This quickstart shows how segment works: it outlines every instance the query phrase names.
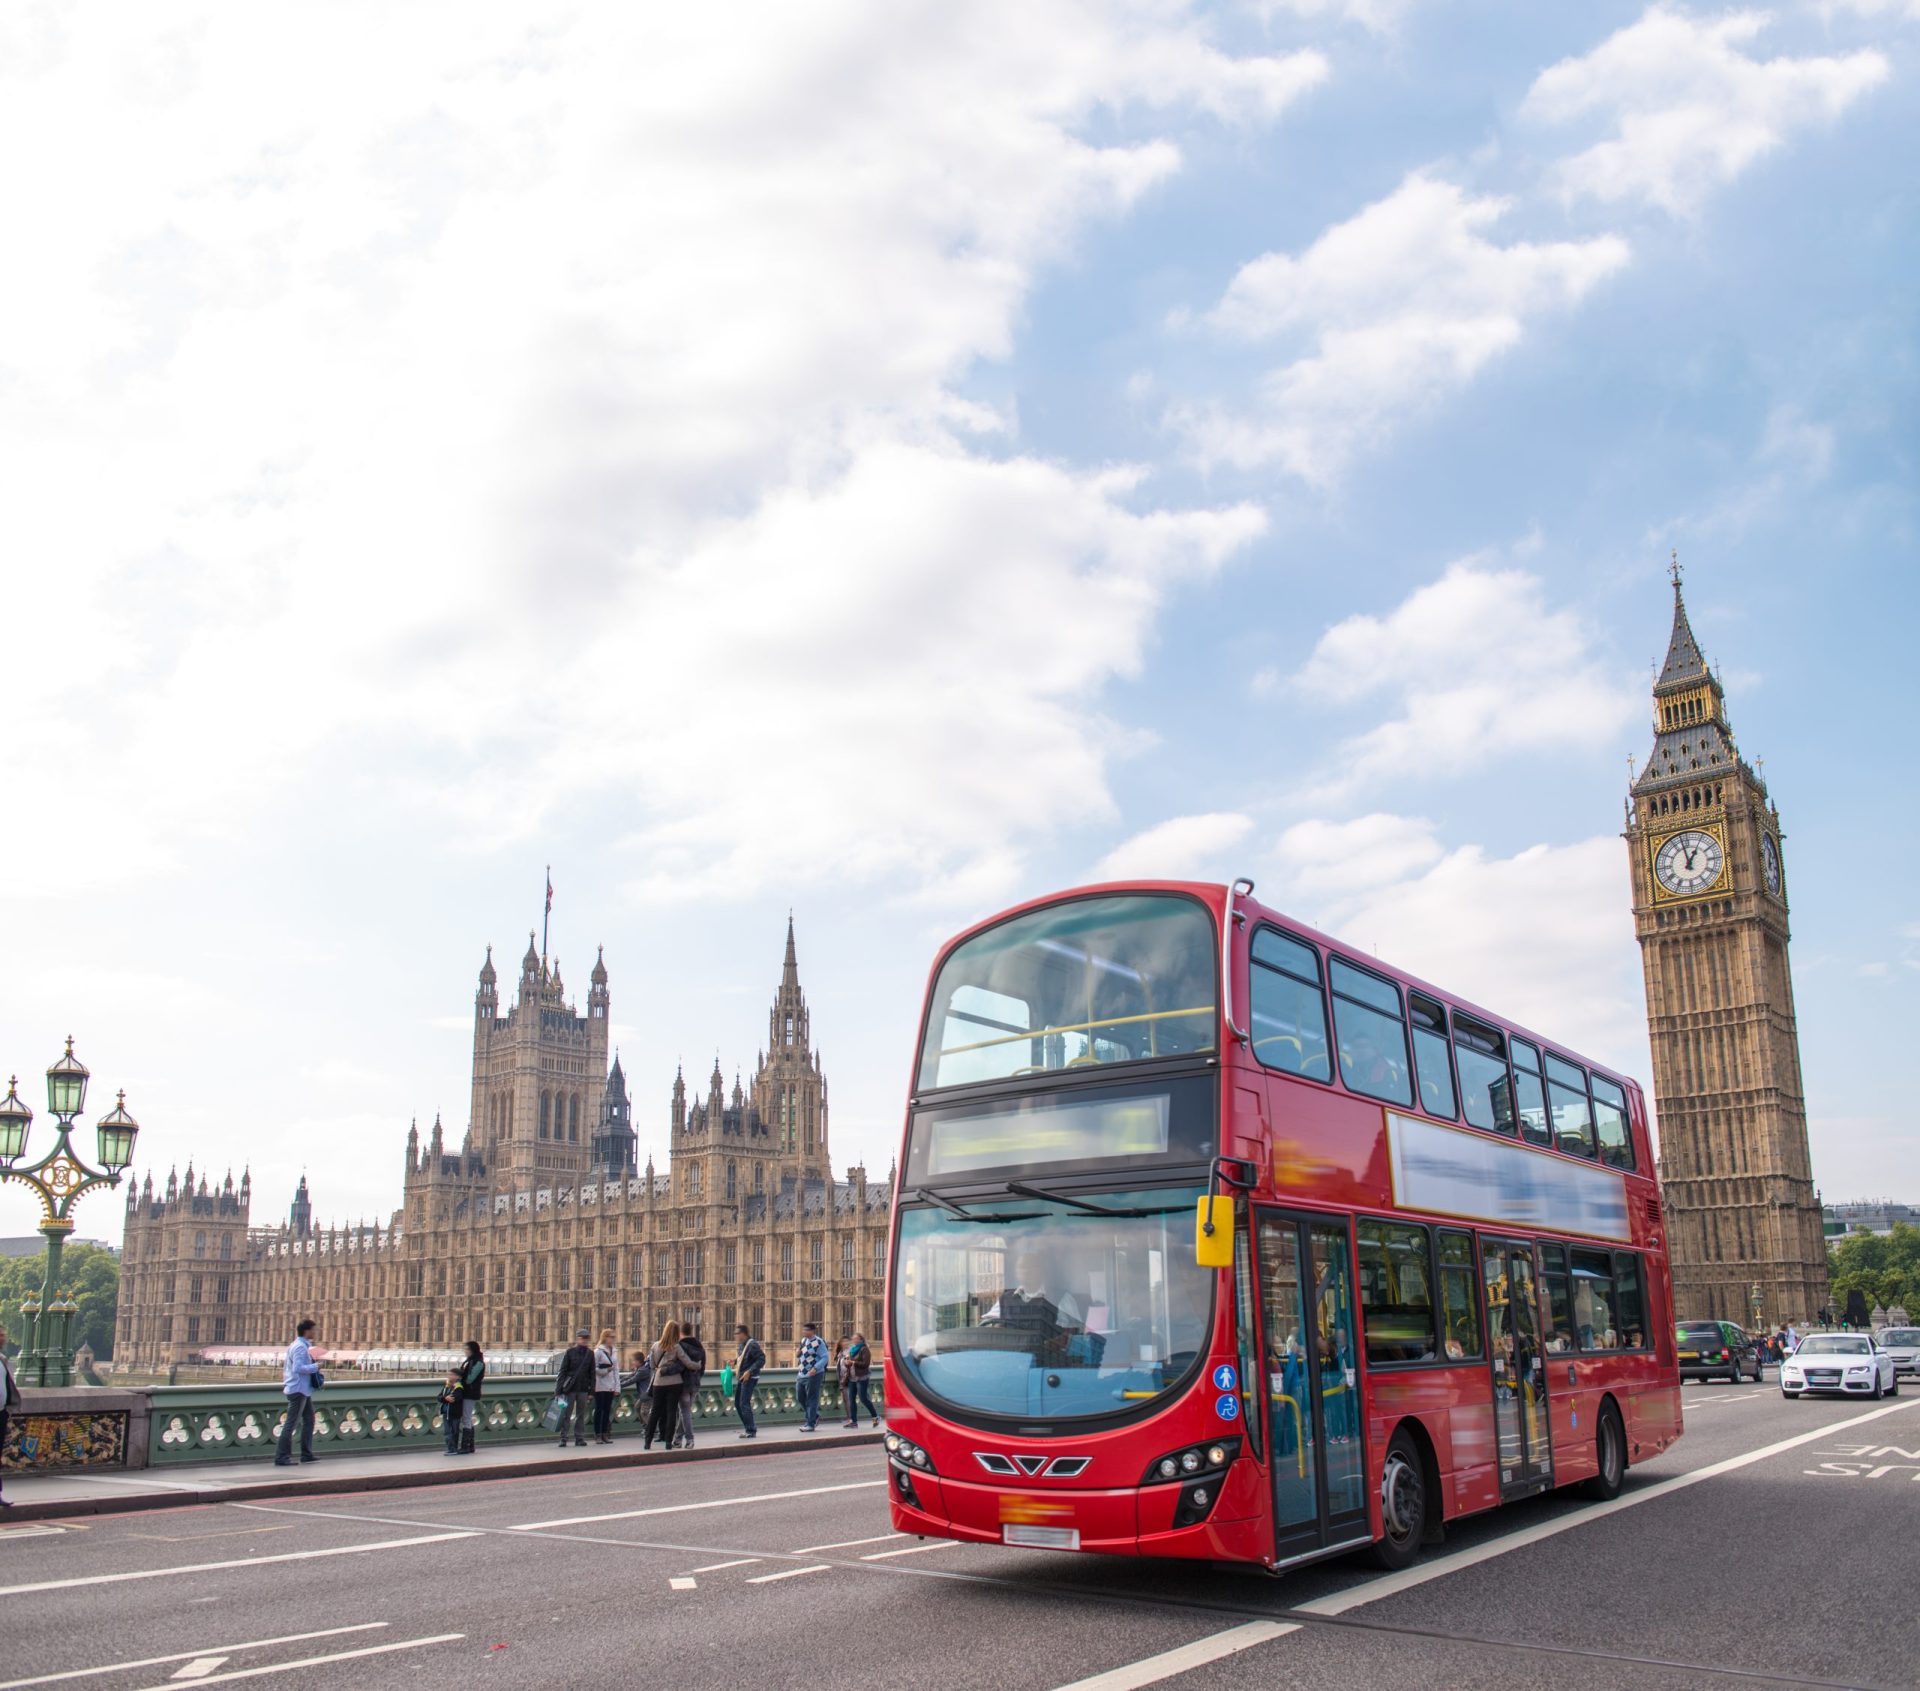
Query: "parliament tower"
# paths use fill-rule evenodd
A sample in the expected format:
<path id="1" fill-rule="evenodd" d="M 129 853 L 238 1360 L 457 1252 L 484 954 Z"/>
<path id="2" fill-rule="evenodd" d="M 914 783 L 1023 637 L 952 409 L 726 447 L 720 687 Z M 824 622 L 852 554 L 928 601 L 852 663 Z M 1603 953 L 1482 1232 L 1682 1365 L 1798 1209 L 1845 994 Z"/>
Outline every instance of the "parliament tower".
<path id="1" fill-rule="evenodd" d="M 1689 624 L 1676 562 L 1671 644 L 1653 689 L 1656 739 L 1648 766 L 1631 783 L 1626 817 L 1636 928 L 1642 949 L 1676 1317 L 1770 1323 L 1814 1320 L 1829 1302 L 1822 1220 L 1812 1175 L 1788 953 L 1788 907 L 1780 819 L 1762 778 L 1737 752 L 1720 679 L 1709 670 Z"/>

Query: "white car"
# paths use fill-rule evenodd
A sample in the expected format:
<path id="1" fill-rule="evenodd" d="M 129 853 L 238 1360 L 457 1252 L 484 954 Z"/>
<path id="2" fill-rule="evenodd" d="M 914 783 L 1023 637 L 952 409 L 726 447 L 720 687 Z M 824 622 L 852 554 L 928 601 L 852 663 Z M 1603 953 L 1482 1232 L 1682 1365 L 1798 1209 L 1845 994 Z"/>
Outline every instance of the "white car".
<path id="1" fill-rule="evenodd" d="M 1898 1379 L 1892 1355 L 1866 1334 L 1844 1333 L 1810 1333 L 1781 1366 L 1781 1388 L 1783 1397 L 1794 1398 L 1813 1393 L 1830 1393 L 1878 1398 L 1898 1395 Z"/>
<path id="2" fill-rule="evenodd" d="M 1920 1375 L 1920 1327 L 1885 1328 L 1878 1335 L 1878 1343 L 1894 1360 L 1896 1374 Z"/>

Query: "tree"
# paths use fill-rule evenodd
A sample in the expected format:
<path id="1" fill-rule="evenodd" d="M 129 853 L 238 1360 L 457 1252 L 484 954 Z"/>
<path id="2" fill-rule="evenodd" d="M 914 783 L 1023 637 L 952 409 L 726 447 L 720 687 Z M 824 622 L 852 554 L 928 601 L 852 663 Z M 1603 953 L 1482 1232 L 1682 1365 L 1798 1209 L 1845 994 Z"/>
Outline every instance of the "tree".
<path id="1" fill-rule="evenodd" d="M 1920 1308 L 1920 1228 L 1900 1222 L 1885 1236 L 1857 1232 L 1828 1244 L 1829 1274 L 1835 1307 L 1845 1307 L 1851 1293 L 1858 1291 L 1869 1307 L 1903 1304 L 1911 1313 Z"/>
<path id="2" fill-rule="evenodd" d="M 109 1359 L 112 1353 L 120 1265 L 118 1255 L 103 1247 L 86 1243 L 71 1243 L 65 1247 L 62 1262 L 61 1289 L 79 1305 L 71 1327 L 74 1348 L 86 1344 L 98 1359 Z M 28 1293 L 39 1294 L 45 1279 L 44 1252 L 29 1256 L 0 1260 L 0 1325 L 6 1328 L 15 1348 L 25 1345 L 27 1328 L 20 1304 Z"/>

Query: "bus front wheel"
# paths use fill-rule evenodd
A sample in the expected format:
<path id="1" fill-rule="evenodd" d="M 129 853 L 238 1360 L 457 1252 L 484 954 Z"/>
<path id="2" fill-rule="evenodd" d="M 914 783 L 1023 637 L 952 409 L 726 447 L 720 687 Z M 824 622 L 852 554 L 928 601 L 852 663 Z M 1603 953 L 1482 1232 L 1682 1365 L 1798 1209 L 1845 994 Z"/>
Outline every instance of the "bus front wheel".
<path id="1" fill-rule="evenodd" d="M 1383 1535 L 1372 1547 L 1373 1559 L 1383 1567 L 1395 1571 L 1410 1564 L 1419 1553 L 1426 1531 L 1429 1500 L 1422 1459 L 1411 1437 L 1404 1430 L 1396 1432 L 1386 1453 L 1381 1485 Z"/>
<path id="2" fill-rule="evenodd" d="M 1601 1408 L 1596 1433 L 1597 1473 L 1585 1482 L 1586 1495 L 1600 1501 L 1609 1501 L 1619 1495 L 1623 1487 L 1626 1459 L 1624 1431 L 1617 1411 L 1609 1402 Z"/>

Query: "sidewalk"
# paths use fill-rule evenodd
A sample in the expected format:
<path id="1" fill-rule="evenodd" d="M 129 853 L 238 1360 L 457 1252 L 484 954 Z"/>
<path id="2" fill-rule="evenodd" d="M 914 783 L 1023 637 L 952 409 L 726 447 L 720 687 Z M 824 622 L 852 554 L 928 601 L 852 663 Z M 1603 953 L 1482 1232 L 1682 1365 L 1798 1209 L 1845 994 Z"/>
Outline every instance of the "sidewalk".
<path id="1" fill-rule="evenodd" d="M 0 1511 L 0 1531 L 29 1521 L 238 1501 L 352 1493 L 576 1471 L 596 1466 L 618 1468 L 715 1460 L 804 1447 L 812 1451 L 878 1445 L 882 1429 L 849 1430 L 825 1423 L 819 1432 L 806 1435 L 796 1425 L 763 1426 L 757 1439 L 740 1439 L 731 1427 L 704 1431 L 692 1450 L 643 1452 L 638 1437 L 562 1451 L 548 1439 L 480 1446 L 471 1457 L 446 1457 L 438 1442 L 412 1449 L 351 1456 L 330 1452 L 313 1464 L 280 1470 L 268 1460 L 184 1465 L 119 1473 L 7 1474 L 3 1495 L 13 1507 Z"/>

